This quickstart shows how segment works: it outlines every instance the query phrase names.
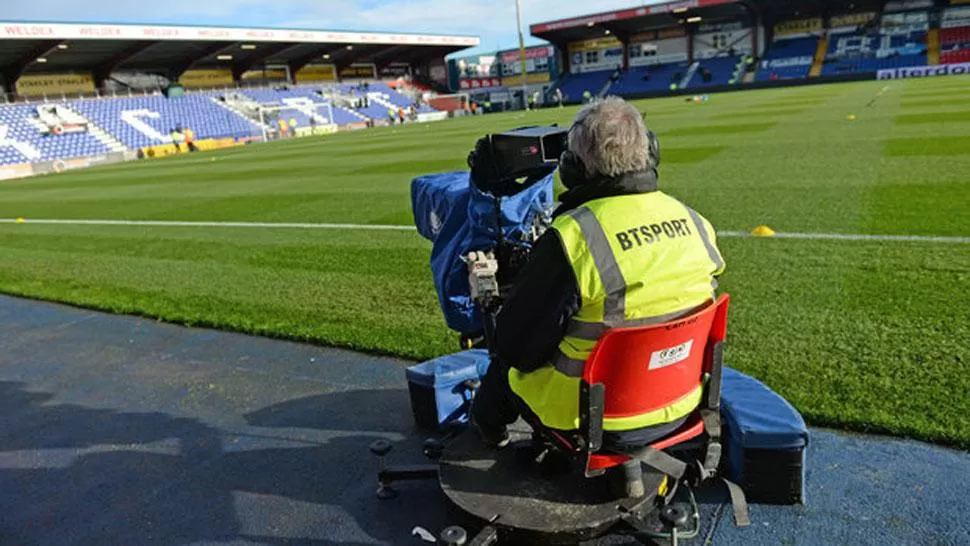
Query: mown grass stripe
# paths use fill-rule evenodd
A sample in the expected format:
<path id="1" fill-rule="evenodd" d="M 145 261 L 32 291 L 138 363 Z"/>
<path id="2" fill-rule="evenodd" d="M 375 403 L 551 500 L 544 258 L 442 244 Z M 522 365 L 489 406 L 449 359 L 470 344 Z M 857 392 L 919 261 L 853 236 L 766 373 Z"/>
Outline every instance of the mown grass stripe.
<path id="1" fill-rule="evenodd" d="M 896 123 L 901 125 L 916 124 L 930 124 L 953 123 L 959 123 L 970 122 L 970 111 L 962 111 L 958 112 L 942 112 L 918 114 L 907 114 L 896 116 Z"/>
<path id="2" fill-rule="evenodd" d="M 180 227 L 239 228 L 296 229 L 363 230 L 390 231 L 417 231 L 413 226 L 395 225 L 308 223 L 237 222 L 162 221 L 63 219 L 7 219 L 0 219 L 0 223 L 8 224 L 71 225 L 106 226 Z M 771 238 L 789 239 L 865 241 L 902 242 L 924 242 L 970 244 L 970 237 L 875 234 L 809 233 L 787 232 L 778 232 Z M 756 237 L 750 233 L 739 231 L 719 231 L 717 236 L 728 238 Z"/>

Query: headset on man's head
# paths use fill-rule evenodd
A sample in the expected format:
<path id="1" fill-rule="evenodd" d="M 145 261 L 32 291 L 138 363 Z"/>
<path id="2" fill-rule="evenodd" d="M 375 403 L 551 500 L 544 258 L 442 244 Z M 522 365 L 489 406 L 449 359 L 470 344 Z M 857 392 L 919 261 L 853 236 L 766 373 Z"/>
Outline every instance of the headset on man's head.
<path id="1" fill-rule="evenodd" d="M 597 175 L 588 173 L 586 166 L 580 157 L 570 150 L 566 149 L 560 157 L 559 166 L 560 178 L 565 186 L 570 189 L 591 181 Z M 649 164 L 647 168 L 656 171 L 660 164 L 660 149 L 659 142 L 654 132 L 648 129 L 646 132 Z M 570 134 L 577 124 L 574 123 L 569 129 Z"/>

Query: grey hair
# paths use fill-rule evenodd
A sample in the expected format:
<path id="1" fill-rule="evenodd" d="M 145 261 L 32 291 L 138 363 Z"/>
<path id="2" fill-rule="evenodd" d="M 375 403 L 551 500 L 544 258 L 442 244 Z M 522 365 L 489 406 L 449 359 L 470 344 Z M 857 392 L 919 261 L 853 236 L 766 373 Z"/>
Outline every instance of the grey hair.
<path id="1" fill-rule="evenodd" d="M 637 109 L 619 97 L 609 97 L 584 107 L 579 111 L 569 132 L 568 148 L 581 159 L 586 167 L 587 175 L 596 175 L 615 177 L 628 173 L 646 170 L 651 165 L 651 161 L 646 130 L 642 117 Z"/>

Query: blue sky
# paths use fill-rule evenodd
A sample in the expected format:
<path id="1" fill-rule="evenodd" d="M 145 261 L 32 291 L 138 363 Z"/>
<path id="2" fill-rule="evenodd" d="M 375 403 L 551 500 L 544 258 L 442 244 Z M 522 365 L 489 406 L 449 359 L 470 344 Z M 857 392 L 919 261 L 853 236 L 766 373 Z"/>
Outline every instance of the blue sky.
<path id="1" fill-rule="evenodd" d="M 243 26 L 386 31 L 476 35 L 482 38 L 481 51 L 509 48 L 516 45 L 514 0 L 164 0 L 149 3 L 136 0 L 7 0 L 0 12 L 0 19 L 85 22 L 191 24 L 222 26 Z M 522 0 L 524 32 L 528 35 L 528 24 L 590 13 L 657 3 L 643 0 Z"/>

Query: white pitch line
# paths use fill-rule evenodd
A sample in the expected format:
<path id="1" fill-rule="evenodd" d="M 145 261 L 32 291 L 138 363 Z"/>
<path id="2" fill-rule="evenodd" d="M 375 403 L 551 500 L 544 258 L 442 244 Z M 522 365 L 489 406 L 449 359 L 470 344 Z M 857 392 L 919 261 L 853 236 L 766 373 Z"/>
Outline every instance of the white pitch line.
<path id="1" fill-rule="evenodd" d="M 282 229 L 361 230 L 413 232 L 417 230 L 414 226 L 335 223 L 283 223 L 261 222 L 171 221 L 135 220 L 67 219 L 28 219 L 0 218 L 0 224 L 73 225 L 104 226 L 184 227 L 241 228 Z M 970 237 L 875 234 L 811 233 L 787 232 L 779 232 L 769 237 L 759 237 L 743 231 L 718 231 L 717 236 L 723 238 L 763 238 L 886 242 L 914 242 L 964 244 L 970 244 Z"/>
<path id="2" fill-rule="evenodd" d="M 75 219 L 77 220 L 49 219 L 13 219 L 6 218 L 0 219 L 0 223 L 34 224 L 45 225 L 78 225 L 101 226 L 134 226 L 157 227 L 204 227 L 227 228 L 269 228 L 292 229 L 367 230 L 402 231 L 416 231 L 415 227 L 399 225 L 371 225 L 328 223 L 279 223 L 257 222 L 225 222 L 203 221 L 164 221 Z"/>

